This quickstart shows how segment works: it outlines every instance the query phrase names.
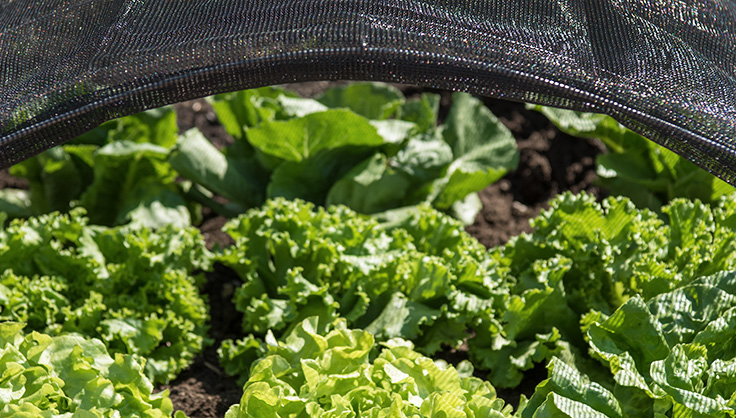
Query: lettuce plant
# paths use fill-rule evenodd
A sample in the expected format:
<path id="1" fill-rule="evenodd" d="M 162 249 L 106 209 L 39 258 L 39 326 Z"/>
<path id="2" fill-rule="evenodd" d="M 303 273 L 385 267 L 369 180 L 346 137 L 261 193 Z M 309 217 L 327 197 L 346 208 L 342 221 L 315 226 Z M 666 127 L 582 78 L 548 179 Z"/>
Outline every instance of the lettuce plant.
<path id="1" fill-rule="evenodd" d="M 225 418 L 257 417 L 343 417 L 352 416 L 375 417 L 456 417 L 499 418 L 511 416 L 511 407 L 496 397 L 495 389 L 487 382 L 471 377 L 472 367 L 466 362 L 459 365 L 457 369 L 442 362 L 436 362 L 413 351 L 411 343 L 400 339 L 392 339 L 383 343 L 377 356 L 372 353 L 377 348 L 372 335 L 366 331 L 348 329 L 344 320 L 336 322 L 332 328 L 321 333 L 317 318 L 311 317 L 299 322 L 282 341 L 276 341 L 271 333 L 267 339 L 266 356 L 254 363 L 240 404 L 232 405 Z"/>
<path id="2" fill-rule="evenodd" d="M 373 213 L 426 201 L 439 209 L 451 212 L 461 219 L 471 222 L 481 205 L 476 192 L 499 179 L 517 164 L 518 154 L 513 136 L 480 101 L 466 94 L 457 94 L 444 125 L 437 126 L 439 96 L 427 94 L 418 99 L 407 101 L 399 91 L 390 86 L 372 83 L 360 83 L 331 89 L 318 99 L 304 99 L 272 87 L 214 96 L 211 101 L 223 125 L 236 141 L 221 152 L 215 148 L 195 129 L 181 136 L 169 160 L 179 173 L 207 191 L 229 199 L 229 205 L 222 205 L 200 194 L 199 201 L 230 217 L 260 205 L 268 198 L 280 197 L 304 199 L 319 204 L 344 204 L 361 213 Z"/>
<path id="3" fill-rule="evenodd" d="M 600 317 L 590 325 L 587 335 L 591 352 L 609 368 L 614 380 L 612 387 L 606 387 L 588 378 L 585 374 L 556 360 L 548 366 L 550 377 L 537 388 L 521 417 L 577 417 L 584 413 L 588 416 L 605 417 L 664 416 L 709 417 L 733 417 L 736 413 L 736 347 L 734 343 L 736 330 L 736 272 L 732 271 L 699 278 L 688 285 L 645 301 L 639 296 L 631 298 L 609 317 Z"/>
<path id="4" fill-rule="evenodd" d="M 574 136 L 598 138 L 605 144 L 608 152 L 596 156 L 597 172 L 600 183 L 610 190 L 612 194 L 628 196 L 638 207 L 659 211 L 661 207 L 676 198 L 698 199 L 709 204 L 714 204 L 723 196 L 733 193 L 736 189 L 732 186 L 700 168 L 688 160 L 626 128 L 609 116 L 533 105 L 529 107 L 541 112 L 562 131 Z"/>
<path id="5" fill-rule="evenodd" d="M 143 360 L 133 355 L 116 354 L 111 356 L 102 342 L 75 334 L 52 336 L 36 332 L 23 333 L 23 323 L 3 322 L 0 327 L 0 418 L 75 417 L 138 417 L 161 418 L 172 416 L 173 408 L 167 391 L 152 394 L 153 386 L 143 372 Z M 177 412 L 174 417 L 185 418 L 183 413 Z"/>
<path id="6" fill-rule="evenodd" d="M 631 297 L 641 297 L 645 301 L 686 285 L 701 277 L 736 268 L 736 199 L 722 199 L 714 207 L 695 201 L 676 199 L 662 208 L 663 218 L 648 210 L 639 210 L 626 198 L 609 198 L 599 205 L 591 195 L 574 195 L 566 193 L 550 202 L 551 208 L 532 221 L 534 232 L 516 237 L 498 251 L 501 273 L 510 284 L 510 294 L 502 313 L 476 328 L 476 336 L 469 341 L 471 358 L 478 368 L 491 370 L 490 380 L 498 387 L 514 387 L 521 379 L 523 370 L 554 356 L 563 356 L 571 363 L 586 360 L 584 335 L 580 327 L 581 318 L 593 310 L 599 315 L 610 315 Z"/>
<path id="7" fill-rule="evenodd" d="M 499 179 L 517 164 L 518 154 L 513 136 L 479 100 L 459 93 L 444 125 L 437 127 L 439 96 L 428 94 L 408 102 L 400 91 L 386 84 L 360 83 L 331 89 L 317 100 L 301 98 L 284 90 L 270 87 L 215 96 L 210 99 L 224 127 L 236 141 L 220 152 L 196 128 L 181 135 L 177 134 L 176 115 L 170 106 L 111 121 L 67 143 L 12 167 L 11 174 L 29 180 L 29 190 L 0 190 L 0 209 L 16 219 L 79 207 L 87 208 L 92 223 L 108 226 L 130 224 L 155 228 L 170 223 L 185 227 L 200 218 L 200 202 L 223 215 L 235 216 L 273 197 L 300 198 L 320 204 L 345 204 L 360 212 L 372 213 L 425 201 L 470 223 L 481 206 L 476 192 Z M 225 205 L 215 194 L 229 200 Z M 179 182 L 181 176 L 191 181 Z"/>
<path id="8" fill-rule="evenodd" d="M 23 221 L 15 220 L 0 233 L 0 321 L 26 322 L 26 329 L 57 335 L 73 332 L 102 340 L 111 353 L 137 354 L 146 359 L 144 372 L 152 381 L 163 382 L 172 379 L 190 363 L 206 342 L 207 308 L 198 290 L 199 280 L 192 275 L 195 270 L 209 268 L 210 258 L 201 236 L 196 229 L 161 228 L 155 232 L 148 229 L 89 227 L 83 210 L 76 208 L 66 215 L 55 213 Z"/>
<path id="9" fill-rule="evenodd" d="M 0 190 L 0 209 L 13 218 L 26 218 L 55 211 L 67 212 L 74 207 L 82 206 L 87 209 L 92 223 L 109 226 L 128 224 L 151 227 L 173 224 L 182 227 L 189 226 L 198 216 L 198 207 L 184 197 L 185 185 L 176 182 L 178 174 L 167 161 L 169 150 L 177 140 L 176 114 L 170 106 L 111 121 L 63 145 L 47 151 L 11 167 L 10 173 L 29 181 L 29 190 L 9 189 Z"/>
<path id="10" fill-rule="evenodd" d="M 225 369 L 232 374 L 246 375 L 250 362 L 262 352 L 258 339 L 270 332 L 278 337 L 286 334 L 306 317 L 317 316 L 322 324 L 328 324 L 339 318 L 345 318 L 350 326 L 365 329 L 382 341 L 397 337 L 413 340 L 419 351 L 428 354 L 436 352 L 444 345 L 457 346 L 469 335 L 465 331 L 483 319 L 492 317 L 507 290 L 493 269 L 494 264 L 484 247 L 463 231 L 461 223 L 427 206 L 386 214 L 383 225 L 373 218 L 362 216 L 343 206 L 320 208 L 300 200 L 275 199 L 230 222 L 224 229 L 236 242 L 218 256 L 218 260 L 236 271 L 244 282 L 234 294 L 235 307 L 243 313 L 243 331 L 252 335 L 238 342 L 225 341 L 220 351 Z"/>

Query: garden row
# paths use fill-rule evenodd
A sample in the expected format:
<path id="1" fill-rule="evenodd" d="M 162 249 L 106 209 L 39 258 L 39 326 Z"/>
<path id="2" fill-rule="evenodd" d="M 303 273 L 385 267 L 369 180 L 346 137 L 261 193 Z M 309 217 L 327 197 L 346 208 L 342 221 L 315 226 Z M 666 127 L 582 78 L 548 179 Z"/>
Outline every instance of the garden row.
<path id="1" fill-rule="evenodd" d="M 513 137 L 477 99 L 457 94 L 443 124 L 437 125 L 439 99 L 430 93 L 410 101 L 388 85 L 358 84 L 329 90 L 317 100 L 303 99 L 273 87 L 213 97 L 211 101 L 234 143 L 217 150 L 196 130 L 177 135 L 175 114 L 164 108 L 111 122 L 75 140 L 14 167 L 12 174 L 28 179 L 29 188 L 0 190 L 0 206 L 13 219 L 0 231 L 0 416 L 172 416 L 173 407 L 166 391 L 153 395 L 153 385 L 173 380 L 208 344 L 208 306 L 201 292 L 204 274 L 218 264 L 231 269 L 241 279 L 232 301 L 242 315 L 241 338 L 222 342 L 218 350 L 222 368 L 243 384 L 243 400 L 229 409 L 226 417 L 364 416 L 368 417 L 653 416 L 731 416 L 736 409 L 736 347 L 732 344 L 736 318 L 736 209 L 731 187 L 605 117 L 540 108 L 566 132 L 601 137 L 610 152 L 597 160 L 601 182 L 613 192 L 636 191 L 597 202 L 590 194 L 560 194 L 532 224 L 535 230 L 489 251 L 462 229 L 480 208 L 476 193 L 514 167 L 518 158 Z M 546 364 L 549 377 L 514 411 L 497 397 L 495 388 L 513 388 L 535 364 Z M 224 227 L 233 244 L 208 250 L 196 225 L 204 207 L 233 219 Z M 431 358 L 445 349 L 466 349 L 469 360 L 452 365 Z"/>

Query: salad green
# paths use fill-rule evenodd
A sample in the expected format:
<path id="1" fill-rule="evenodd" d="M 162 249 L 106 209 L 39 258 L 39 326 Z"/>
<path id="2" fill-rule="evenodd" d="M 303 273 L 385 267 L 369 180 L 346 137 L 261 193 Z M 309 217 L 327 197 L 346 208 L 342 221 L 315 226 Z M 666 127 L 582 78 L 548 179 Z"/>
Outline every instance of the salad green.
<path id="1" fill-rule="evenodd" d="M 439 124 L 439 95 L 427 93 L 410 100 L 392 86 L 372 82 L 333 87 L 316 99 L 306 99 L 274 86 L 208 98 L 233 143 L 217 148 L 196 129 L 179 134 L 173 108 L 163 108 L 109 122 L 68 143 L 13 167 L 10 173 L 28 180 L 29 189 L 0 189 L 0 217 L 0 417 L 170 417 L 173 409 L 167 393 L 152 394 L 152 384 L 172 381 L 209 343 L 206 299 L 200 294 L 201 274 L 217 262 L 232 270 L 242 282 L 234 291 L 233 303 L 242 316 L 242 338 L 223 341 L 218 351 L 223 369 L 244 384 L 243 400 L 229 409 L 226 417 L 512 417 L 512 408 L 496 397 L 496 388 L 516 388 L 534 365 L 546 364 L 548 376 L 527 399 L 523 396 L 514 417 L 736 417 L 736 195 L 733 188 L 605 116 L 534 106 L 570 135 L 600 138 L 609 152 L 596 158 L 600 183 L 615 195 L 600 202 L 590 195 L 561 194 L 531 223 L 535 231 L 514 238 L 502 247 L 487 250 L 463 230 L 481 205 L 476 193 L 514 168 L 519 157 L 512 136 L 477 98 L 458 93 Z M 235 244 L 210 253 L 197 229 L 203 206 L 231 218 L 224 229 Z M 452 366 L 426 357 L 448 352 L 471 359 Z"/>
<path id="2" fill-rule="evenodd" d="M 24 333 L 24 323 L 2 322 L 0 328 L 0 418 L 105 417 L 138 417 L 159 418 L 172 417 L 173 407 L 166 391 L 153 394 L 153 386 L 143 372 L 143 360 L 133 355 L 116 354 L 111 357 L 102 342 L 75 334 L 52 336 L 36 332 Z M 173 415 L 177 418 L 186 418 L 182 411 Z"/>
<path id="3" fill-rule="evenodd" d="M 471 359 L 480 370 L 488 370 L 491 382 L 498 387 L 516 387 L 528 368 L 557 357 L 596 376 L 606 372 L 586 354 L 585 331 L 594 321 L 611 314 L 633 296 L 648 300 L 690 284 L 701 277 L 736 268 L 736 201 L 724 199 L 714 207 L 678 198 L 662 209 L 665 219 L 646 209 L 638 209 L 626 198 L 607 198 L 601 205 L 591 195 L 566 193 L 551 201 L 551 208 L 532 221 L 536 231 L 512 239 L 506 246 L 488 252 L 461 230 L 463 225 L 426 206 L 388 212 L 364 218 L 341 206 L 322 210 L 301 201 L 274 200 L 230 223 L 225 229 L 236 243 L 217 257 L 219 261 L 235 270 L 244 281 L 233 297 L 236 306 L 243 314 L 244 339 L 225 342 L 219 350 L 225 371 L 245 378 L 251 363 L 265 352 L 262 337 L 270 331 L 278 337 L 287 334 L 301 319 L 317 315 L 324 324 L 344 317 L 350 326 L 364 328 L 381 341 L 397 337 L 412 340 L 420 352 L 431 355 L 443 347 L 457 347 L 465 341 Z"/>
<path id="4" fill-rule="evenodd" d="M 601 317 L 612 313 L 631 297 L 642 297 L 644 301 L 689 284 L 701 277 L 736 268 L 736 198 L 722 199 L 714 207 L 695 201 L 676 199 L 663 208 L 664 220 L 649 210 L 639 210 L 626 198 L 608 198 L 599 205 L 591 195 L 565 193 L 550 201 L 550 209 L 532 221 L 534 232 L 513 238 L 504 247 L 496 249 L 503 277 L 510 284 L 509 297 L 499 318 L 490 318 L 483 326 L 476 328 L 476 337 L 469 341 L 471 358 L 478 368 L 491 370 L 490 380 L 498 387 L 514 387 L 520 382 L 523 370 L 554 356 L 563 356 L 571 363 L 585 359 L 586 347 L 580 325 L 581 318 L 592 311 L 594 315 L 584 322 L 584 328 L 597 315 Z"/>
<path id="5" fill-rule="evenodd" d="M 496 418 L 511 417 L 511 407 L 496 397 L 496 392 L 490 384 L 472 376 L 472 366 L 466 362 L 460 364 L 457 369 L 442 362 L 436 362 L 413 351 L 411 343 L 401 339 L 392 339 L 381 344 L 380 352 L 377 356 L 372 352 L 377 348 L 373 337 L 368 331 L 347 329 L 345 321 L 338 321 L 330 329 L 319 331 L 324 327 L 315 317 L 302 320 L 283 340 L 278 341 L 269 333 L 267 355 L 253 365 L 241 402 L 231 407 L 225 418 L 255 417 L 345 417 L 350 416 L 373 417 L 457 417 Z"/>
<path id="6" fill-rule="evenodd" d="M 54 213 L 22 221 L 17 219 L 0 233 L 0 321 L 24 322 L 27 329 L 57 335 L 73 332 L 102 340 L 111 353 L 137 354 L 146 359 L 144 371 L 147 377 L 156 382 L 167 382 L 189 365 L 207 342 L 207 309 L 198 289 L 201 279 L 193 276 L 195 271 L 210 268 L 210 256 L 198 231 L 192 228 L 182 229 L 169 226 L 153 231 L 146 228 L 120 228 L 90 227 L 82 209 L 77 208 L 65 215 Z"/>
<path id="7" fill-rule="evenodd" d="M 546 107 L 538 105 L 528 106 L 542 113 L 562 131 L 574 136 L 599 138 L 605 145 L 609 152 L 596 156 L 598 181 L 613 194 L 627 196 L 639 207 L 659 211 L 661 207 L 677 197 L 696 199 L 711 204 L 716 203 L 721 197 L 735 192 L 736 188 L 721 180 L 671 151 L 626 128 L 611 117 L 598 114 Z"/>
<path id="8" fill-rule="evenodd" d="M 220 349 L 224 368 L 230 373 L 246 376 L 251 361 L 262 352 L 258 340 L 269 333 L 279 337 L 287 334 L 306 317 L 317 316 L 322 324 L 328 324 L 345 317 L 349 326 L 363 328 L 382 341 L 397 337 L 413 340 L 421 353 L 432 354 L 445 345 L 456 347 L 469 335 L 465 331 L 482 318 L 493 317 L 494 306 L 507 291 L 494 272 L 493 263 L 482 246 L 463 231 L 461 223 L 425 205 L 412 209 L 385 214 L 386 222 L 381 224 L 374 219 L 359 215 L 342 205 L 324 209 L 300 200 L 275 199 L 230 222 L 225 229 L 236 243 L 217 256 L 217 260 L 236 271 L 244 282 L 235 292 L 233 303 L 243 314 L 243 332 L 252 335 L 238 342 L 226 342 Z"/>
<path id="9" fill-rule="evenodd" d="M 605 387 L 585 377 L 582 372 L 569 367 L 558 361 L 551 362 L 549 368 L 550 377 L 538 387 L 521 417 L 577 417 L 581 411 L 587 411 L 588 416 L 613 417 L 653 416 L 732 417 L 736 412 L 736 347 L 734 343 L 734 322 L 736 318 L 736 272 L 731 271 L 700 278 L 686 286 L 658 296 L 646 302 L 639 296 L 630 299 L 611 316 L 597 320 L 590 326 L 587 335 L 591 352 L 611 370 L 615 383 L 610 387 Z"/>
<path id="10" fill-rule="evenodd" d="M 330 89 L 317 99 L 305 99 L 280 88 L 269 87 L 219 95 L 210 98 L 217 115 L 235 142 L 219 151 L 197 128 L 179 135 L 173 107 L 157 109 L 111 121 L 67 143 L 14 166 L 10 174 L 29 180 L 29 190 L 13 189 L 0 190 L 0 209 L 17 219 L 82 206 L 88 210 L 91 223 L 108 226 L 129 224 L 151 227 L 173 224 L 183 227 L 199 222 L 202 204 L 230 218 L 273 197 L 300 198 L 320 204 L 345 204 L 362 213 L 373 213 L 426 201 L 470 224 L 481 207 L 477 192 L 517 166 L 518 154 L 513 136 L 480 101 L 466 94 L 457 94 L 445 124 L 438 126 L 439 96 L 430 93 L 408 101 L 397 88 L 377 83 L 360 83 Z M 223 204 L 215 195 L 229 200 Z"/>
<path id="11" fill-rule="evenodd" d="M 197 131 L 190 131 L 181 137 L 171 155 L 170 162 L 180 174 L 208 191 L 226 197 L 231 204 L 224 206 L 202 196 L 199 201 L 225 215 L 232 216 L 262 204 L 268 198 L 280 197 L 304 199 L 319 204 L 344 204 L 361 213 L 373 213 L 427 201 L 441 210 L 449 211 L 469 223 L 481 206 L 475 192 L 500 179 L 507 171 L 517 167 L 518 153 L 513 136 L 480 101 L 466 94 L 456 94 L 445 125 L 437 126 L 439 96 L 426 94 L 417 99 L 407 100 L 393 87 L 372 83 L 359 83 L 327 90 L 319 99 L 304 99 L 272 87 L 214 96 L 211 101 L 222 123 L 235 141 L 220 152 Z"/>
<path id="12" fill-rule="evenodd" d="M 29 190 L 11 189 L 0 190 L 0 208 L 12 218 L 26 218 L 55 211 L 65 212 L 80 206 L 86 208 L 92 223 L 107 226 L 130 224 L 134 226 L 157 227 L 169 224 L 186 227 L 199 218 L 199 207 L 184 196 L 189 186 L 177 182 L 177 174 L 167 160 L 171 148 L 177 140 L 176 114 L 170 106 L 111 121 L 63 145 L 47 151 L 11 167 L 10 174 L 29 181 Z"/>

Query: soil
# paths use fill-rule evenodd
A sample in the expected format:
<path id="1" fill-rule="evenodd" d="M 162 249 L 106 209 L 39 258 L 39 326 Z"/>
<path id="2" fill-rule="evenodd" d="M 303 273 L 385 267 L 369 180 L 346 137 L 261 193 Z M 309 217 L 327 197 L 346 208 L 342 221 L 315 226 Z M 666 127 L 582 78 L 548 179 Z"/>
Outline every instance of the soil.
<path id="1" fill-rule="evenodd" d="M 190 418 L 207 418 L 222 417 L 230 406 L 239 402 L 242 395 L 242 387 L 237 384 L 235 379 L 227 376 L 219 366 L 217 348 L 224 339 L 235 339 L 241 336 L 240 327 L 242 316 L 235 308 L 231 301 L 234 289 L 241 283 L 237 275 L 231 270 L 221 265 L 217 264 L 211 273 L 207 273 L 204 291 L 211 307 L 211 320 L 210 337 L 214 341 L 195 362 L 174 381 L 160 389 L 168 389 L 175 409 L 184 411 Z M 211 235 L 208 244 L 213 244 Z"/>
<path id="2" fill-rule="evenodd" d="M 487 98 L 483 101 L 515 136 L 520 152 L 520 161 L 517 169 L 507 174 L 502 180 L 480 192 L 483 208 L 467 231 L 487 247 L 502 245 L 512 237 L 532 230 L 528 222 L 547 207 L 549 199 L 565 191 L 579 192 L 584 190 L 602 200 L 607 192 L 595 185 L 595 156 L 605 150 L 598 140 L 582 140 L 562 133 L 541 114 L 527 109 L 523 104 Z M 194 418 L 210 418 L 223 417 L 229 406 L 240 401 L 243 389 L 219 368 L 216 350 L 222 339 L 238 337 L 241 317 L 230 300 L 233 290 L 239 283 L 238 275 L 218 264 L 212 273 L 208 273 L 205 291 L 209 298 L 211 309 L 211 338 L 215 341 L 180 377 L 163 388 L 169 389 L 175 408 Z M 219 123 L 210 105 L 203 98 L 175 105 L 179 116 L 179 128 L 183 131 L 196 126 L 220 149 L 233 141 Z M 527 372 L 522 385 L 512 390 L 498 390 L 498 395 L 512 405 L 518 405 L 520 393 L 530 396 L 537 384 L 546 378 L 546 369 L 542 364 Z M 231 241 L 220 229 L 226 220 L 206 210 L 201 228 L 209 247 L 230 245 Z M 440 121 L 444 120 L 451 103 L 451 93 L 408 86 L 398 86 L 408 98 L 430 90 L 441 95 Z M 285 86 L 305 97 L 314 97 L 334 84 L 322 82 Z M 438 356 L 454 364 L 467 358 L 466 352 L 460 349 L 446 351 Z"/>
<path id="3" fill-rule="evenodd" d="M 599 200 L 606 197 L 606 191 L 595 185 L 595 156 L 605 150 L 604 146 L 598 139 L 580 139 L 562 133 L 542 114 L 527 109 L 523 104 L 487 98 L 484 102 L 514 135 L 520 151 L 520 161 L 517 169 L 507 174 L 503 179 L 480 192 L 483 209 L 473 224 L 466 230 L 487 247 L 502 245 L 512 237 L 531 230 L 529 220 L 537 216 L 542 209 L 548 208 L 547 201 L 566 190 L 575 193 L 584 191 L 594 195 Z"/>
<path id="4" fill-rule="evenodd" d="M 15 177 L 10 174 L 9 169 L 0 170 L 0 189 L 11 188 L 28 189 L 29 185 L 28 181 L 26 179 L 20 178 Z"/>

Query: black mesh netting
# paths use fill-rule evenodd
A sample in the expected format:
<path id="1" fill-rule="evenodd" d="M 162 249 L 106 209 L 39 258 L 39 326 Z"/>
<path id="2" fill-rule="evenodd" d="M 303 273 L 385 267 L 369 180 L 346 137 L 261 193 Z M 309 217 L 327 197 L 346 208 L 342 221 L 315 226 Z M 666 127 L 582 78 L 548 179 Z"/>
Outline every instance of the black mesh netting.
<path id="1" fill-rule="evenodd" d="M 2 0 L 0 8 L 0 165 L 7 166 L 75 136 L 106 120 L 153 107 L 215 93 L 263 85 L 299 81 L 339 79 L 381 80 L 468 91 L 502 98 L 605 113 L 704 167 L 732 184 L 736 184 L 736 2 L 727 0 L 198 0 Z"/>

